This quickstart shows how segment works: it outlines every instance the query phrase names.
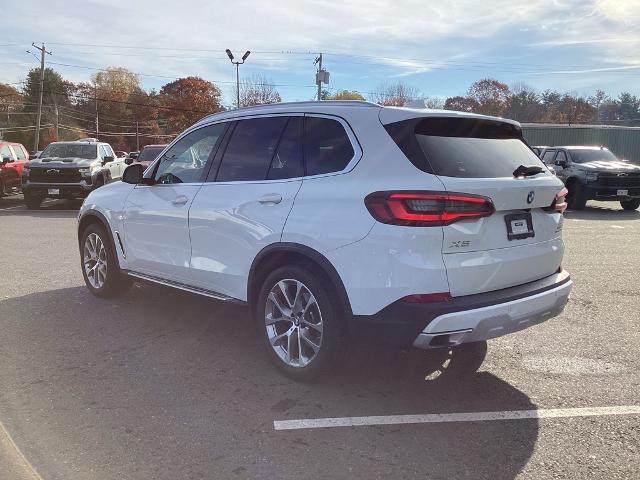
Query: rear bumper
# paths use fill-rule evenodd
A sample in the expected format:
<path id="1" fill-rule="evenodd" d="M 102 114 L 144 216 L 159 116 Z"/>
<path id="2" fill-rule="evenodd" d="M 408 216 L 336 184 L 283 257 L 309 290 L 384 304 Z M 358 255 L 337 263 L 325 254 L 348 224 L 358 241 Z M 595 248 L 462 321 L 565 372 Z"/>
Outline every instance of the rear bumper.
<path id="1" fill-rule="evenodd" d="M 570 277 L 566 270 L 538 280 L 514 287 L 478 294 L 456 297 L 450 302 L 426 303 L 419 304 L 398 301 L 372 316 L 354 316 L 350 326 L 352 334 L 356 337 L 366 337 L 379 339 L 392 346 L 405 347 L 431 348 L 485 340 L 517 331 L 542 322 L 561 313 L 567 303 L 572 284 Z"/>

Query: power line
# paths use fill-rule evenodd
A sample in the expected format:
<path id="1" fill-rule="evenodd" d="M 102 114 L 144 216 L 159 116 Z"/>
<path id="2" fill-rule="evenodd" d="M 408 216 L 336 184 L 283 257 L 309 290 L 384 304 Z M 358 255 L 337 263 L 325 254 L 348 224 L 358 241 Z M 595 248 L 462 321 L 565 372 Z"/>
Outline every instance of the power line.
<path id="1" fill-rule="evenodd" d="M 494 62 L 470 60 L 462 60 L 440 59 L 413 57 L 398 57 L 382 55 L 370 55 L 339 52 L 325 52 L 324 55 L 334 57 L 348 57 L 374 60 L 393 61 L 418 62 L 433 64 L 467 65 L 476 66 L 488 66 L 492 65 L 505 66 L 504 62 Z M 103 48 L 108 48 L 132 50 L 171 51 L 194 52 L 219 53 L 223 49 L 180 48 L 125 45 L 85 44 L 81 43 L 49 43 L 53 45 L 82 47 Z M 611 66 L 600 64 L 596 65 L 592 64 L 558 64 L 522 62 L 523 63 L 509 62 L 510 66 L 534 67 L 585 68 L 597 68 L 602 67 L 606 68 Z M 292 51 L 288 50 L 268 51 L 252 50 L 255 54 L 288 55 L 317 55 L 317 51 Z M 225 60 L 225 57 L 194 57 L 197 58 L 207 59 L 216 58 Z M 128 54 L 128 56 L 137 56 L 138 54 Z"/>

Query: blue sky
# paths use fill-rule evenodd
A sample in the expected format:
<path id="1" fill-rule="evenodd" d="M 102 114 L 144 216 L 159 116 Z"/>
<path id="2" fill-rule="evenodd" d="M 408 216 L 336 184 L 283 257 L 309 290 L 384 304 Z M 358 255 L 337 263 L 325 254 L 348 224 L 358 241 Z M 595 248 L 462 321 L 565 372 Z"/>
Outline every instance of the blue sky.
<path id="1" fill-rule="evenodd" d="M 640 95 L 640 1 L 606 0 L 559 1 L 541 0 L 464 0 L 444 1 L 382 0 L 322 1 L 318 0 L 220 1 L 183 0 L 170 2 L 155 0 L 121 2 L 100 0 L 30 1 L 3 0 L 3 17 L 18 19 L 5 29 L 0 43 L 0 82 L 11 83 L 22 81 L 28 69 L 38 65 L 36 59 L 26 51 L 32 42 L 45 42 L 54 55 L 47 57 L 47 63 L 72 81 L 86 81 L 97 69 L 119 65 L 138 73 L 144 89 L 157 88 L 176 78 L 195 74 L 220 85 L 226 105 L 232 102 L 235 73 L 224 52 L 226 47 L 240 55 L 247 49 L 253 52 L 241 70 L 241 76 L 261 73 L 275 83 L 284 100 L 305 100 L 314 97 L 314 52 L 324 52 L 324 64 L 331 74 L 331 88 L 373 92 L 380 83 L 402 81 L 419 89 L 425 96 L 444 97 L 463 94 L 474 80 L 490 76 L 509 84 L 523 82 L 538 90 L 549 88 L 581 95 L 591 95 L 598 87 L 615 95 L 627 90 Z"/>

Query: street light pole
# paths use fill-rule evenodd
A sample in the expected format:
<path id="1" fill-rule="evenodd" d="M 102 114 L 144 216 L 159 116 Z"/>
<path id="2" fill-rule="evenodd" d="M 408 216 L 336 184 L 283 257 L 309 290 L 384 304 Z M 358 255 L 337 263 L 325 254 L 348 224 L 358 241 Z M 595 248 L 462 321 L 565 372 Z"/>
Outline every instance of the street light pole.
<path id="1" fill-rule="evenodd" d="M 240 106 L 240 101 L 239 82 L 239 63 L 236 62 L 235 64 L 236 68 L 236 83 L 237 103 L 237 108 L 241 107 Z"/>
<path id="2" fill-rule="evenodd" d="M 237 108 L 240 108 L 240 102 L 239 81 L 239 65 L 243 64 L 250 55 L 250 51 L 246 51 L 241 60 L 242 61 L 234 61 L 234 57 L 230 49 L 226 49 L 226 52 L 232 64 L 236 66 L 236 89 L 237 105 L 236 103 Z"/>

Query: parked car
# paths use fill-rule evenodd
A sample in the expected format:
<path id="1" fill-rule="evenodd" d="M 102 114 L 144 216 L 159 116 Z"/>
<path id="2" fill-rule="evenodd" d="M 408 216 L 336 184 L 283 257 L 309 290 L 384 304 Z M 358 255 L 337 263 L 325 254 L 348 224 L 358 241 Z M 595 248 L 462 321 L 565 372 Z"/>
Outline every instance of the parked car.
<path id="1" fill-rule="evenodd" d="M 39 208 L 43 199 L 48 197 L 73 199 L 86 197 L 88 193 L 114 180 L 120 179 L 126 166 L 124 158 L 116 158 L 109 143 L 99 142 L 94 139 L 84 139 L 79 141 L 54 142 L 48 145 L 37 159 L 29 161 L 24 167 L 22 177 L 22 187 L 24 195 L 24 201 L 28 208 Z"/>
<path id="2" fill-rule="evenodd" d="M 531 148 L 538 157 L 540 157 L 545 148 L 548 148 L 548 146 L 532 146 Z"/>
<path id="3" fill-rule="evenodd" d="M 138 162 L 144 166 L 148 167 L 166 147 L 166 144 L 159 144 L 155 145 L 147 145 L 141 150 L 136 158 L 131 160 L 126 163 L 131 164 L 135 161 Z"/>
<path id="4" fill-rule="evenodd" d="M 604 147 L 596 146 L 559 146 L 546 148 L 541 156 L 544 163 L 554 168 L 556 174 L 565 184 L 569 192 L 568 197 L 569 208 L 579 210 L 584 208 L 587 201 L 591 199 L 603 201 L 619 201 L 624 210 L 634 210 L 640 207 L 640 166 L 617 158 L 611 151 Z"/>
<path id="5" fill-rule="evenodd" d="M 140 152 L 139 151 L 135 151 L 133 152 L 129 152 L 129 154 L 127 156 L 126 161 L 127 165 L 131 164 L 135 160 L 138 158 Z"/>
<path id="6" fill-rule="evenodd" d="M 566 190 L 559 179 L 551 174 L 525 143 L 518 122 L 467 113 L 402 109 L 358 101 L 284 103 L 240 109 L 208 116 L 177 137 L 148 169 L 137 163 L 127 167 L 122 180 L 91 193 L 80 208 L 78 228 L 82 275 L 90 292 L 103 298 L 123 294 L 134 280 L 152 282 L 225 301 L 249 304 L 269 356 L 282 373 L 303 381 L 330 370 L 352 339 L 378 338 L 399 347 L 444 348 L 465 359 L 468 370 L 475 370 L 484 359 L 486 340 L 535 325 L 561 313 L 572 289 L 569 274 L 561 268 L 564 247 L 561 235 Z"/>
<path id="7" fill-rule="evenodd" d="M 28 162 L 29 158 L 27 151 L 23 145 L 18 143 L 0 141 L 0 197 L 7 195 L 21 188 L 21 177 L 24 165 Z"/>

